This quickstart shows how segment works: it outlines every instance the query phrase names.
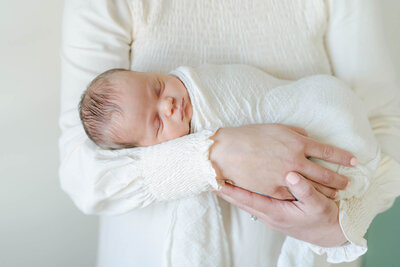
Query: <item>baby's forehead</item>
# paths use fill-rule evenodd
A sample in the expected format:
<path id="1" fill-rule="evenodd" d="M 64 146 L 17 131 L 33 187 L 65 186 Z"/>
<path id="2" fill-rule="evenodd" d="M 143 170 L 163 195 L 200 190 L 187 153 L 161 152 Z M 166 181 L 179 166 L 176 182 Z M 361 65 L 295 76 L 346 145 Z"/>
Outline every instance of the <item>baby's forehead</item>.
<path id="1" fill-rule="evenodd" d="M 122 86 L 123 84 L 128 82 L 129 78 L 129 75 L 127 75 L 126 71 L 121 72 L 113 73 L 109 78 L 109 82 L 118 89 L 122 88 Z"/>
<path id="2" fill-rule="evenodd" d="M 119 75 L 115 74 L 113 77 L 109 77 L 109 79 L 102 84 L 101 84 L 94 89 L 96 91 L 100 94 L 104 94 L 108 96 L 106 97 L 113 102 L 117 104 L 123 102 L 128 96 L 128 94 L 132 87 L 126 77 Z"/>
<path id="3" fill-rule="evenodd" d="M 120 91 L 124 91 L 132 89 L 141 89 L 136 86 L 140 83 L 143 78 L 139 74 L 132 71 L 126 71 L 122 72 L 114 73 L 114 77 L 111 77 L 111 81 L 115 87 L 115 89 Z"/>

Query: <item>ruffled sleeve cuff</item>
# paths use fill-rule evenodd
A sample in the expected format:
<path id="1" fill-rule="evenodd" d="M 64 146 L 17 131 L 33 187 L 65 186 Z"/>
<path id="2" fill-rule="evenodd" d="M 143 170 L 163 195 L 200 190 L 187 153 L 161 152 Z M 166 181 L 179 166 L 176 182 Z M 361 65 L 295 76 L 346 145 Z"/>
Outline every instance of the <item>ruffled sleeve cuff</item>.
<path id="1" fill-rule="evenodd" d="M 206 130 L 176 139 L 151 147 L 141 148 L 141 154 L 143 159 L 141 165 L 141 172 L 144 178 L 143 184 L 151 195 L 158 201 L 165 201 L 187 197 L 194 196 L 206 191 L 211 191 L 219 188 L 216 178 L 216 173 L 212 166 L 209 156 L 209 149 L 212 145 L 214 141 L 209 138 L 216 133 L 216 130 Z"/>
<path id="2" fill-rule="evenodd" d="M 328 248 L 316 246 L 310 244 L 310 248 L 316 253 L 320 255 L 326 253 L 328 262 L 334 263 L 354 261 L 360 256 L 366 253 L 367 249 L 367 241 L 363 238 L 366 232 L 373 219 L 377 214 L 386 210 L 392 205 L 395 199 L 400 193 L 400 164 L 382 152 L 381 160 L 372 180 L 370 185 L 365 194 L 358 198 L 354 197 L 349 199 L 340 201 L 339 206 L 339 221 L 344 234 L 348 241 L 341 246 Z"/>
<path id="3" fill-rule="evenodd" d="M 345 236 L 348 241 L 344 244 L 340 246 L 336 247 L 323 247 L 312 245 L 310 247 L 313 251 L 319 255 L 327 254 L 327 261 L 331 263 L 350 262 L 355 260 L 362 255 L 366 253 L 367 249 L 367 242 L 363 237 L 367 228 L 368 228 L 369 223 L 363 220 L 353 220 L 354 217 L 349 214 L 349 205 L 345 201 L 341 201 L 339 205 L 339 222 Z M 361 207 L 362 202 L 352 201 L 354 206 L 350 205 L 353 211 L 359 209 L 359 216 L 366 215 L 369 213 Z"/>
<path id="4" fill-rule="evenodd" d="M 327 255 L 327 261 L 331 263 L 350 262 L 355 260 L 360 256 L 366 253 L 367 249 L 367 247 L 359 246 L 351 243 L 351 242 L 347 242 L 341 246 L 337 247 L 329 248 L 312 245 L 310 247 L 313 251 L 319 255 L 323 255 L 325 252 Z"/>

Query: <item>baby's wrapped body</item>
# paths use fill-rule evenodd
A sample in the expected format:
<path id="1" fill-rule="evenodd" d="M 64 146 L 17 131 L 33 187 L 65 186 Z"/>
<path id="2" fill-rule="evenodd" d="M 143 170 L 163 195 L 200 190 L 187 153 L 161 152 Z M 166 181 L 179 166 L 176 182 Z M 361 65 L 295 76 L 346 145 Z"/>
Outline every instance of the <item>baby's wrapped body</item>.
<path id="1" fill-rule="evenodd" d="M 304 128 L 313 139 L 339 147 L 351 152 L 358 158 L 359 164 L 353 168 L 335 165 L 319 160 L 311 159 L 321 165 L 348 177 L 352 185 L 345 191 L 340 192 L 338 204 L 340 209 L 339 220 L 342 225 L 346 223 L 345 214 L 348 208 L 347 204 L 352 198 L 361 196 L 367 188 L 380 160 L 380 149 L 371 129 L 361 100 L 341 81 L 331 76 L 321 75 L 307 77 L 297 81 L 288 81 L 280 80 L 254 67 L 243 65 L 204 65 L 197 68 L 181 67 L 171 73 L 180 78 L 188 90 L 193 107 L 193 115 L 191 123 L 191 131 L 195 132 L 204 129 L 259 123 L 279 123 Z M 312 254 L 309 248 L 315 248 L 311 245 L 288 237 L 283 247 L 281 256 L 279 260 L 279 266 L 312 266 Z M 363 242 L 363 238 L 354 233 L 354 236 L 347 236 L 348 240 Z"/>

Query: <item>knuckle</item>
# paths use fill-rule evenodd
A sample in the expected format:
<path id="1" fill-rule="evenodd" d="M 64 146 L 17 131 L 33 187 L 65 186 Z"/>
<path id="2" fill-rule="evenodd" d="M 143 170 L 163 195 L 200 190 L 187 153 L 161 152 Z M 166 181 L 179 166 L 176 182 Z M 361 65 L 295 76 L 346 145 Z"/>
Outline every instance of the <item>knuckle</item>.
<path id="1" fill-rule="evenodd" d="M 332 206 L 331 206 L 329 201 L 332 201 L 330 200 L 326 202 L 321 202 L 317 204 L 314 208 L 314 210 L 318 215 L 326 217 L 331 213 Z"/>
<path id="2" fill-rule="evenodd" d="M 304 162 L 298 158 L 295 158 L 291 160 L 291 168 L 294 170 L 298 170 L 296 171 L 303 170 L 304 170 L 305 166 Z"/>
<path id="3" fill-rule="evenodd" d="M 315 210 L 316 214 L 321 215 L 327 214 L 325 213 L 326 211 L 326 205 L 322 204 L 324 203 L 320 203 L 314 207 L 314 212 Z"/>
<path id="4" fill-rule="evenodd" d="M 282 163 L 286 166 L 292 169 L 295 167 L 293 167 L 295 164 L 295 160 L 296 160 L 294 155 L 293 155 L 286 157 L 282 159 Z"/>
<path id="5" fill-rule="evenodd" d="M 304 198 L 308 198 L 312 196 L 313 194 L 313 189 L 312 187 L 308 185 L 309 186 L 304 187 L 302 191 L 302 195 Z"/>
<path id="6" fill-rule="evenodd" d="M 329 205 L 321 205 L 320 210 L 320 215 L 321 213 L 324 217 L 325 216 L 329 214 L 331 209 Z"/>
<path id="7" fill-rule="evenodd" d="M 326 145 L 323 148 L 322 155 L 323 159 L 329 159 L 333 156 L 334 150 L 332 146 Z"/>
<path id="8" fill-rule="evenodd" d="M 296 137 L 293 143 L 294 149 L 298 151 L 304 151 L 306 147 L 306 140 L 305 142 L 304 138 L 298 137 Z"/>

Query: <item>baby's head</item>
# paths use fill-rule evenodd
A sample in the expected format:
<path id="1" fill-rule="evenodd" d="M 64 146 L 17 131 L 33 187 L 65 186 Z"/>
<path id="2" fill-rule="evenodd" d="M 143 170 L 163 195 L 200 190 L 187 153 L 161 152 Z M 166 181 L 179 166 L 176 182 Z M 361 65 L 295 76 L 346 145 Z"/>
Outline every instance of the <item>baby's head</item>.
<path id="1" fill-rule="evenodd" d="M 143 73 L 120 69 L 112 69 L 101 74 L 92 81 L 82 96 L 79 107 L 79 111 L 83 126 L 89 138 L 102 148 L 115 149 L 153 145 L 189 134 L 189 124 L 193 113 L 191 102 L 186 88 L 176 76 L 153 73 Z"/>

